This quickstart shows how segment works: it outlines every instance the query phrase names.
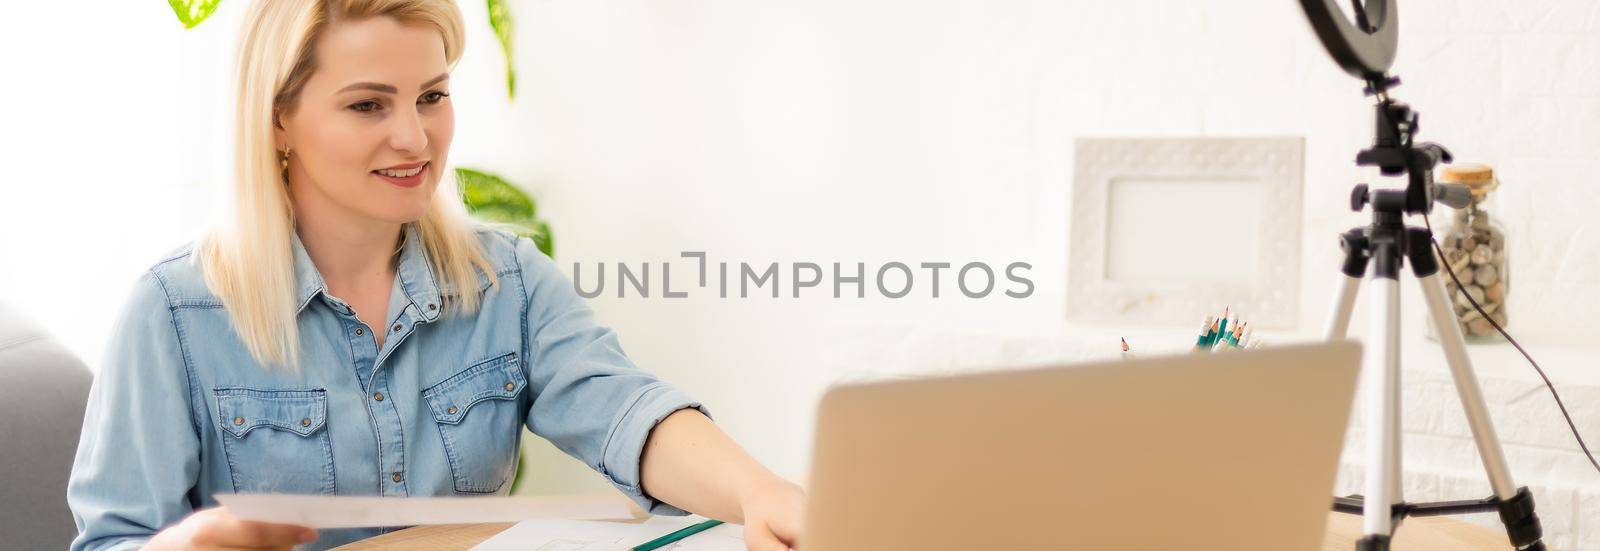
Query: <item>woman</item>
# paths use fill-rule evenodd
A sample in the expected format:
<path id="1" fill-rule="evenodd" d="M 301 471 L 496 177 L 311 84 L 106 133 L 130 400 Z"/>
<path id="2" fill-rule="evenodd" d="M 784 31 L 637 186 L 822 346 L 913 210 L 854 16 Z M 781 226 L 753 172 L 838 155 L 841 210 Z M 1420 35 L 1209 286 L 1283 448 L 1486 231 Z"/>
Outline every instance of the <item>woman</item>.
<path id="1" fill-rule="evenodd" d="M 523 425 L 580 459 L 653 514 L 697 513 L 743 525 L 750 549 L 786 549 L 797 543 L 803 491 L 762 467 L 711 422 L 700 404 L 630 363 L 612 331 L 597 324 L 566 277 L 524 237 L 477 227 L 466 216 L 445 168 L 454 126 L 448 73 L 461 54 L 463 30 L 458 9 L 448 0 L 272 0 L 255 3 L 246 20 L 239 53 L 234 217 L 214 233 L 155 265 L 135 286 L 91 395 L 67 496 L 80 531 L 73 548 L 286 548 L 308 542 L 321 549 L 389 531 L 384 529 L 314 531 L 302 527 L 239 521 L 214 502 L 214 493 L 260 492 L 408 496 L 507 494 Z"/>

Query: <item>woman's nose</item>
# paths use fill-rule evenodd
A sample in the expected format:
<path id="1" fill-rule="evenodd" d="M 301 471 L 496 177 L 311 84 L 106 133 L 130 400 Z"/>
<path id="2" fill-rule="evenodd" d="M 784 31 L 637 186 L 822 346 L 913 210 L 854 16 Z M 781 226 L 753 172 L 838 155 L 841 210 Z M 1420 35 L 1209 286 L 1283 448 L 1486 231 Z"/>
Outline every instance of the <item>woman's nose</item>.
<path id="1" fill-rule="evenodd" d="M 391 117 L 390 122 L 389 141 L 392 148 L 398 151 L 414 154 L 421 154 L 426 148 L 428 144 L 428 138 L 423 118 L 416 110 L 408 110 L 402 109 L 398 116 Z"/>

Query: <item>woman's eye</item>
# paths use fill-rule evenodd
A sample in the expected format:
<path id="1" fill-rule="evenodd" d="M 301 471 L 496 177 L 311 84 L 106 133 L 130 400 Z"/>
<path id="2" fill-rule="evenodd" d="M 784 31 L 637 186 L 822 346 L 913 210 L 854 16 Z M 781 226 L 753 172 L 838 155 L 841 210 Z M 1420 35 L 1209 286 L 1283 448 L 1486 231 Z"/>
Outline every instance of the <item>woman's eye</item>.
<path id="1" fill-rule="evenodd" d="M 371 100 L 367 100 L 351 104 L 348 108 L 358 112 L 362 112 L 363 113 L 375 111 L 381 107 L 377 102 Z"/>
<path id="2" fill-rule="evenodd" d="M 445 98 L 449 97 L 449 94 L 435 91 L 425 94 L 422 98 L 423 103 L 434 104 L 441 102 Z"/>

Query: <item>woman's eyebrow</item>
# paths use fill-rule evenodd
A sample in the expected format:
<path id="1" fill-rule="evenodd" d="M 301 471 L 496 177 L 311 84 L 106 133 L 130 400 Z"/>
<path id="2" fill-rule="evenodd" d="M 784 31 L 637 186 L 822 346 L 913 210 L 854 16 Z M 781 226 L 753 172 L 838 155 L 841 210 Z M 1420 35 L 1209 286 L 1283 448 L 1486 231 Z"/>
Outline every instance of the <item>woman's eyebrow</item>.
<path id="1" fill-rule="evenodd" d="M 425 89 L 443 81 L 449 78 L 449 73 L 442 73 L 441 74 L 425 82 L 419 87 Z"/>
<path id="2" fill-rule="evenodd" d="M 341 93 L 352 90 L 365 89 L 391 94 L 397 93 L 398 89 L 392 85 L 370 82 L 358 82 L 349 85 L 337 91 L 336 93 Z M 449 73 L 443 73 L 423 83 L 419 88 L 427 88 L 445 80 L 449 77 Z"/>

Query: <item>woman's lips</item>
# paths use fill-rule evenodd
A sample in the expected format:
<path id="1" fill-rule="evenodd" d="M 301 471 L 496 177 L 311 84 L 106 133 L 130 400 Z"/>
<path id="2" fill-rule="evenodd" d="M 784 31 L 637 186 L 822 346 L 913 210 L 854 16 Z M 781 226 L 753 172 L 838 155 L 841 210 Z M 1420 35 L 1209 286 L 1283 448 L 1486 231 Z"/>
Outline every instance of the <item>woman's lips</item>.
<path id="1" fill-rule="evenodd" d="M 370 171 L 373 175 L 391 184 L 405 188 L 413 188 L 422 184 L 429 168 L 432 163 L 424 162 L 419 165 L 406 166 Z M 394 173 L 410 174 L 406 176 L 395 176 Z"/>

